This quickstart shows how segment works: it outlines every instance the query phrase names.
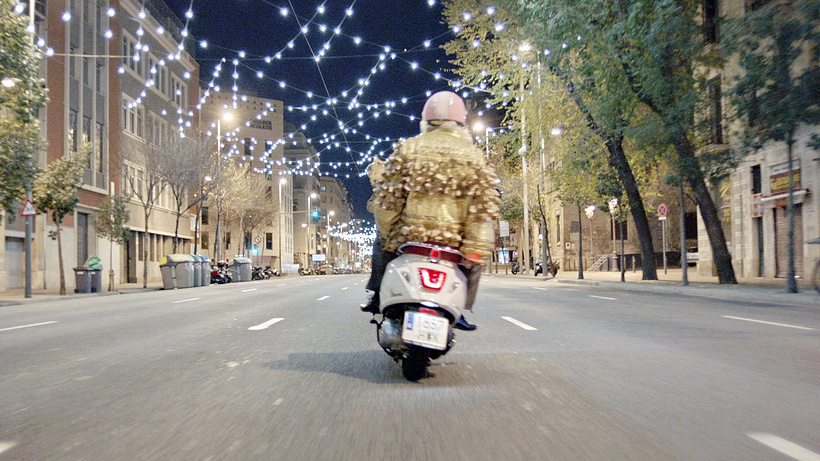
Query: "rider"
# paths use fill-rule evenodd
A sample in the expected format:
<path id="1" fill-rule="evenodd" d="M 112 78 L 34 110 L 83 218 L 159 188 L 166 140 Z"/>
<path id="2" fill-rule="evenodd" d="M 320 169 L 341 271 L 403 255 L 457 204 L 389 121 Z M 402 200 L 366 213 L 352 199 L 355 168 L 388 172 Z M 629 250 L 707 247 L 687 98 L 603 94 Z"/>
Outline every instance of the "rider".
<path id="1" fill-rule="evenodd" d="M 378 312 L 380 284 L 388 262 L 398 256 L 396 252 L 400 244 L 411 241 L 433 243 L 457 249 L 473 263 L 469 267 L 461 266 L 468 280 L 468 294 L 465 309 L 472 310 L 482 269 L 481 262 L 493 253 L 495 235 L 492 223 L 497 217 L 500 198 L 497 189 L 497 177 L 472 142 L 472 137 L 465 125 L 467 112 L 464 102 L 457 94 L 443 90 L 431 96 L 426 102 L 422 113 L 421 134 L 402 142 L 386 162 L 377 159 L 367 168 L 374 191 L 368 206 L 375 216 L 379 234 L 374 245 L 371 277 L 366 288 L 374 292 L 368 303 L 361 306 L 364 312 Z M 462 317 L 456 325 L 462 329 L 476 329 Z"/>

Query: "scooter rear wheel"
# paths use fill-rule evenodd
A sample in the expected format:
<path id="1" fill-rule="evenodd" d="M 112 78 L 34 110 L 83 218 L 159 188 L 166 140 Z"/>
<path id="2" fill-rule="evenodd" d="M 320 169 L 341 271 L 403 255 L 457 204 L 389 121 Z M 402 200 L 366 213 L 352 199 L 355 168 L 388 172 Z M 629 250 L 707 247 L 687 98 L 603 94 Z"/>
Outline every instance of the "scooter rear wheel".
<path id="1" fill-rule="evenodd" d="M 427 368 L 430 362 L 429 354 L 429 350 L 420 346 L 410 345 L 407 355 L 402 361 L 402 369 L 404 377 L 410 381 L 417 381 L 428 376 Z"/>

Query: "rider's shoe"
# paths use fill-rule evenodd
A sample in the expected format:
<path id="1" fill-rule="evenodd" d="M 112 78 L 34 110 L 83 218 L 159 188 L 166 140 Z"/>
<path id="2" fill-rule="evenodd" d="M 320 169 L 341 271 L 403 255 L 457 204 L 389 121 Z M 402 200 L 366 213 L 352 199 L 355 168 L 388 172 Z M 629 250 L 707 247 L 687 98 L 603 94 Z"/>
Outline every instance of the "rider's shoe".
<path id="1" fill-rule="evenodd" d="M 454 326 L 454 328 L 466 331 L 472 331 L 477 329 L 477 326 L 475 324 L 471 324 L 467 322 L 464 316 L 462 315 L 459 319 Z"/>
<path id="2" fill-rule="evenodd" d="M 359 305 L 362 312 L 368 312 L 374 314 L 379 313 L 379 300 L 374 297 L 369 299 L 367 303 Z"/>

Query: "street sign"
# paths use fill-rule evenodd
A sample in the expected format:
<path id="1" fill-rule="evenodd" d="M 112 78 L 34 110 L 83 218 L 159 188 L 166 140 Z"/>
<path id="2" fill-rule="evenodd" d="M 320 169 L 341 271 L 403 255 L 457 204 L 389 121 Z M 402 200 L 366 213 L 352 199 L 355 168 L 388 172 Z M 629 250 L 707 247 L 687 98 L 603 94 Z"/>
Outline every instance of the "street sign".
<path id="1" fill-rule="evenodd" d="M 499 233 L 500 237 L 509 237 L 510 235 L 509 221 L 500 221 L 499 224 Z"/>
<path id="2" fill-rule="evenodd" d="M 666 204 L 660 204 L 657 211 L 658 215 L 661 219 L 662 220 L 666 218 L 668 214 L 668 208 Z"/>
<path id="3" fill-rule="evenodd" d="M 257 244 L 261 243 L 262 240 L 260 236 L 256 236 L 254 239 L 254 242 Z"/>
<path id="4" fill-rule="evenodd" d="M 21 211 L 21 216 L 27 217 L 28 216 L 35 216 L 38 214 L 37 213 L 31 201 L 32 200 L 26 200 L 26 202 L 22 210 Z"/>

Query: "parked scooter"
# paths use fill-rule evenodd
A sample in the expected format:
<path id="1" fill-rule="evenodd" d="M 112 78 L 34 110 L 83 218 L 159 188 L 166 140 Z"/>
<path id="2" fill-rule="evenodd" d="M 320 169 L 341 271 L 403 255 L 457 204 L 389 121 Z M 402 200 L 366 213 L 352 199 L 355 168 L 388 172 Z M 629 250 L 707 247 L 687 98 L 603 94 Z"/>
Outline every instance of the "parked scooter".
<path id="1" fill-rule="evenodd" d="M 415 381 L 428 376 L 427 369 L 431 359 L 436 359 L 448 352 L 454 344 L 454 325 L 461 316 L 467 299 L 467 280 L 459 265 L 470 263 L 459 251 L 450 248 L 421 243 L 406 243 L 399 248 L 400 255 L 389 263 L 381 285 L 379 313 L 370 322 L 376 324 L 379 345 L 397 362 L 401 360 L 403 374 L 406 379 Z"/>
<path id="2" fill-rule="evenodd" d="M 269 279 L 270 275 L 265 272 L 261 266 L 255 266 L 251 274 L 251 280 L 262 280 Z"/>
<path id="3" fill-rule="evenodd" d="M 265 278 L 269 278 L 272 276 L 279 276 L 281 275 L 277 269 L 272 269 L 270 265 L 266 265 L 268 266 L 265 266 L 264 273 L 265 273 L 267 277 Z"/>
<path id="4" fill-rule="evenodd" d="M 228 272 L 224 270 L 218 265 L 211 268 L 211 284 L 220 284 L 231 283 L 232 279 Z"/>

